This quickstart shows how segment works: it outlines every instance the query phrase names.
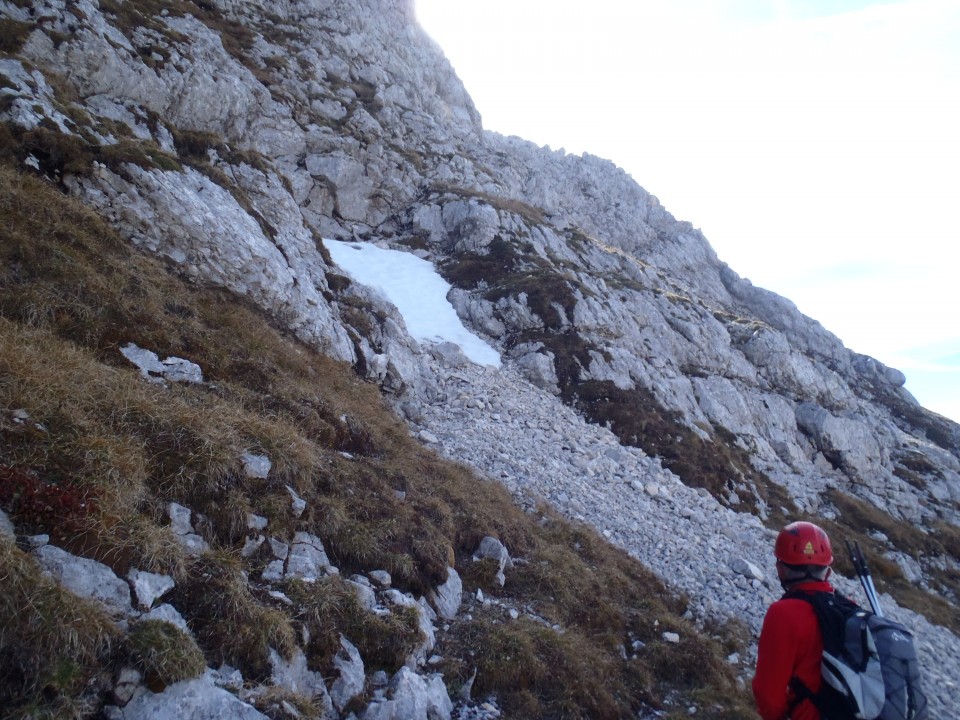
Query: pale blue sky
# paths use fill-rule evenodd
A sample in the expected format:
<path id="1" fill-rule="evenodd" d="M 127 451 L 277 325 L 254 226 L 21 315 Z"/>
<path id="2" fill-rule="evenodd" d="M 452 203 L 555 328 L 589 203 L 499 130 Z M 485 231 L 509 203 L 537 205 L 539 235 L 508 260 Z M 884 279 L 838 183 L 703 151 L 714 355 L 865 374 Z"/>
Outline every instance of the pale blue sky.
<path id="1" fill-rule="evenodd" d="M 576 0 L 414 0 L 419 19 L 453 64 L 478 108 L 486 128 L 573 153 L 586 152 L 613 160 L 675 215 L 701 229 L 722 259 L 741 275 L 788 298 L 854 349 L 904 371 L 910 389 L 924 406 L 960 421 L 960 283 L 956 269 L 960 255 L 960 42 L 960 0 L 853 1 L 801 0 Z"/>

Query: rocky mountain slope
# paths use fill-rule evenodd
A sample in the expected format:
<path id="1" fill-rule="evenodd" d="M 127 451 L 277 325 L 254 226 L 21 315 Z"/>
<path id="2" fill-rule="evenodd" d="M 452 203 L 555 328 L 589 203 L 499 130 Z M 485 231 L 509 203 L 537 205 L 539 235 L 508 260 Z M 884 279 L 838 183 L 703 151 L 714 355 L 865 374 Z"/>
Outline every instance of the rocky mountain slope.
<path id="1" fill-rule="evenodd" d="M 773 532 L 788 519 L 807 516 L 867 547 L 890 610 L 916 628 L 940 717 L 951 717 L 960 660 L 960 426 L 920 407 L 903 387 L 903 374 L 855 352 L 784 298 L 752 285 L 719 260 L 699 230 L 675 218 L 615 164 L 590 156 L 573 156 L 489 132 L 441 51 L 415 23 L 412 5 L 402 0 L 235 2 L 1 0 L 0 109 L 4 155 L 92 210 L 136 250 L 157 258 L 195 287 L 222 289 L 265 315 L 303 344 L 375 383 L 412 432 L 443 454 L 503 482 L 523 508 L 547 499 L 561 514 L 588 523 L 688 598 L 687 619 L 698 626 L 738 616 L 754 631 L 777 589 L 769 549 Z M 502 352 L 502 370 L 482 369 L 412 340 L 395 308 L 334 266 L 321 238 L 370 242 L 415 253 L 433 262 L 453 287 L 449 299 L 463 320 Z M 155 345 L 147 350 L 196 361 L 189 350 Z M 735 670 L 749 677 L 749 645 Z M 444 573 L 436 570 L 423 587 L 443 585 Z M 113 337 L 98 344 L 99 353 L 122 342 Z"/>

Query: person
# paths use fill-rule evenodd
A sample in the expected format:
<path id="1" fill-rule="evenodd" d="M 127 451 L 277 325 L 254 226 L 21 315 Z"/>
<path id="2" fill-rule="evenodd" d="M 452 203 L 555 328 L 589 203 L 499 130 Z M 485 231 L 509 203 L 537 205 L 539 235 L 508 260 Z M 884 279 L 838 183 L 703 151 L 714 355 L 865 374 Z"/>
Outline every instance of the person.
<path id="1" fill-rule="evenodd" d="M 759 639 L 757 664 L 752 686 L 756 707 L 763 720 L 820 720 L 821 714 L 810 699 L 798 697 L 790 685 L 796 678 L 815 694 L 821 689 L 821 665 L 823 646 L 817 617 L 810 603 L 800 598 L 788 597 L 792 593 L 834 592 L 829 580 L 833 558 L 830 541 L 825 531 L 813 523 L 800 521 L 788 524 L 779 532 L 774 549 L 778 577 L 786 595 L 772 604 L 765 615 Z"/>

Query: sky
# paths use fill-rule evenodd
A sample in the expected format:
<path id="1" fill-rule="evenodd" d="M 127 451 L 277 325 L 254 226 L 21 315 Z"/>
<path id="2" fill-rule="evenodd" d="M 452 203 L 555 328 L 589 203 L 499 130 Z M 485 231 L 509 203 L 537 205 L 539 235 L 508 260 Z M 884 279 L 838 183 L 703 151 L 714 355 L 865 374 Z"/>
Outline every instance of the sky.
<path id="1" fill-rule="evenodd" d="M 908 388 L 924 406 L 960 422 L 960 276 L 960 223 L 960 0 L 590 0 L 414 0 L 418 20 L 448 57 L 482 116 L 484 128 L 576 154 L 585 152 L 614 161 L 676 217 L 699 227 L 722 261 L 753 283 L 790 299 L 854 350 L 905 372 Z"/>

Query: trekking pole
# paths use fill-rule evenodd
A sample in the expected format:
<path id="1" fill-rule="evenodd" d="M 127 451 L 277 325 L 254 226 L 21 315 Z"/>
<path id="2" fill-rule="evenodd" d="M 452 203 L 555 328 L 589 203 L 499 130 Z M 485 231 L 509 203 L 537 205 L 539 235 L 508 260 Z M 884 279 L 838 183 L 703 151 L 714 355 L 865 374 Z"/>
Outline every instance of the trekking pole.
<path id="1" fill-rule="evenodd" d="M 859 578 L 872 610 L 876 616 L 883 617 L 882 609 L 881 609 L 875 587 L 868 566 L 858 543 L 855 542 L 852 547 L 849 541 L 845 540 L 849 552 L 856 572 Z"/>

